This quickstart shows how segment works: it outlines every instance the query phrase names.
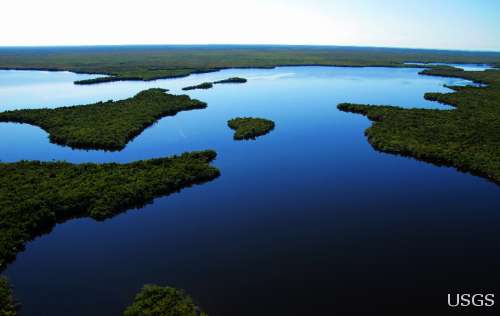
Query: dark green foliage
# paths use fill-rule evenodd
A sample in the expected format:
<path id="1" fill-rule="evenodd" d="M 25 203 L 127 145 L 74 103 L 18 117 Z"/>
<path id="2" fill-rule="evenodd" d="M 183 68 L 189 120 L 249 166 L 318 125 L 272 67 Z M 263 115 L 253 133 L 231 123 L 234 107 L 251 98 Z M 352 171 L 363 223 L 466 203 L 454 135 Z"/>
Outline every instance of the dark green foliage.
<path id="1" fill-rule="evenodd" d="M 169 287 L 163 287 L 155 285 L 145 285 L 142 289 L 136 296 L 132 305 L 126 308 L 123 316 L 207 316 L 204 312 L 200 311 L 189 296 L 182 291 Z"/>
<path id="2" fill-rule="evenodd" d="M 139 77 L 128 77 L 122 76 L 118 77 L 114 76 L 107 76 L 103 77 L 99 77 L 90 79 L 80 80 L 75 81 L 74 84 L 81 85 L 86 85 L 100 83 L 112 82 L 121 81 L 132 81 L 143 80 Z"/>
<path id="3" fill-rule="evenodd" d="M 215 84 L 219 84 L 234 83 L 246 83 L 247 81 L 247 79 L 238 77 L 233 77 L 226 79 L 212 82 Z"/>
<path id="4" fill-rule="evenodd" d="M 80 81 L 79 84 L 87 84 L 123 80 L 150 80 L 164 78 L 186 76 L 193 73 L 207 72 L 228 68 L 269 68 L 282 65 L 362 66 L 379 66 L 400 67 L 405 62 L 483 63 L 500 65 L 500 53 L 492 52 L 477 52 L 363 47 L 316 46 L 207 45 L 203 46 L 122 46 L 76 47 L 0 48 L 0 68 L 18 69 L 66 70 L 82 73 L 91 73 L 106 74 L 112 76 L 106 79 L 100 78 Z"/>
<path id="5" fill-rule="evenodd" d="M 211 180 L 219 176 L 219 170 L 208 164 L 217 156 L 214 151 L 191 152 L 178 156 L 140 161 L 126 164 L 109 163 L 105 164 L 74 164 L 63 162 L 22 161 L 15 163 L 0 163 L 0 270 L 4 269 L 6 263 L 15 257 L 16 253 L 22 249 L 24 244 L 38 234 L 50 229 L 57 223 L 73 217 L 91 217 L 98 220 L 107 218 L 131 208 L 142 206 L 156 197 L 169 194 L 190 185 Z"/>
<path id="6" fill-rule="evenodd" d="M 167 69 L 159 70 L 149 69 L 139 69 L 131 71 L 120 71 L 120 73 L 115 75 L 110 74 L 110 76 L 76 81 L 73 83 L 82 85 L 91 84 L 110 82 L 121 81 L 150 81 L 160 79 L 183 77 L 196 73 L 204 73 L 209 72 L 216 71 L 216 69 L 202 69 L 198 70 L 194 69 Z"/>
<path id="7" fill-rule="evenodd" d="M 174 115 L 180 111 L 205 108 L 206 104 L 200 101 L 191 99 L 184 95 L 178 96 L 166 94 L 165 90 L 157 88 L 143 91 L 131 98 L 119 101 L 98 102 L 94 104 L 59 108 L 55 109 L 33 109 L 9 111 L 0 113 L 0 122 L 13 122 L 26 123 L 39 126 L 49 133 L 51 142 L 76 148 L 118 150 L 123 149 L 129 141 L 162 117 Z"/>
<path id="8" fill-rule="evenodd" d="M 248 139 L 254 139 L 258 136 L 266 134 L 273 130 L 275 126 L 274 122 L 270 120 L 259 118 L 255 118 L 248 117 L 244 118 L 235 118 L 228 121 L 228 126 L 235 131 L 233 138 L 237 140 Z"/>
<path id="9" fill-rule="evenodd" d="M 197 85 L 191 86 L 190 86 L 182 88 L 182 90 L 187 90 L 204 89 L 209 89 L 213 87 L 213 84 L 209 82 L 205 82 Z"/>
<path id="10" fill-rule="evenodd" d="M 484 87 L 451 87 L 456 91 L 449 93 L 427 93 L 424 98 L 455 106 L 454 110 L 406 109 L 388 106 L 376 106 L 352 104 L 339 104 L 338 108 L 343 111 L 364 114 L 375 123 L 364 132 L 373 146 L 381 151 L 411 156 L 421 160 L 447 165 L 485 177 L 500 184 L 500 70 L 489 70 L 482 72 L 465 71 L 452 68 L 434 68 L 422 72 L 427 75 L 464 78 L 488 84 Z"/>
<path id="11" fill-rule="evenodd" d="M 212 82 L 206 82 L 196 85 L 185 87 L 181 90 L 186 90 L 205 89 L 209 89 L 213 87 L 213 84 L 217 84 L 234 83 L 243 83 L 247 82 L 247 79 L 236 77 L 226 79 Z"/>
<path id="12" fill-rule="evenodd" d="M 12 294 L 12 290 L 6 278 L 2 276 L 0 276 L 0 316 L 14 316 L 17 314 L 16 311 L 16 306 L 15 301 Z"/>

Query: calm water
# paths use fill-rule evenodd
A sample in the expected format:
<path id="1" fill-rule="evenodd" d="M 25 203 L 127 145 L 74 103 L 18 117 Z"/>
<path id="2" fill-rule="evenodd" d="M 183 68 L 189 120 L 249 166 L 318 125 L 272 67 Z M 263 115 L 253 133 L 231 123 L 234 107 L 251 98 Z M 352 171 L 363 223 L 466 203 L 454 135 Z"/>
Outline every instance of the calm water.
<path id="1" fill-rule="evenodd" d="M 22 304 L 23 316 L 94 315 L 119 315 L 144 283 L 154 283 L 184 288 L 211 316 L 300 315 L 344 315 L 376 310 L 382 315 L 394 310 L 446 311 L 447 293 L 466 292 L 496 292 L 500 283 L 498 246 L 500 226 L 500 187 L 480 178 L 406 158 L 375 152 L 362 133 L 371 123 L 362 116 L 340 112 L 335 108 L 338 102 L 360 102 L 450 110 L 445 106 L 424 100 L 423 93 L 433 91 L 448 91 L 442 84 L 464 84 L 462 80 L 417 75 L 419 69 L 307 67 L 282 67 L 271 70 L 236 69 L 175 79 L 146 82 L 122 82 L 76 87 L 72 81 L 92 77 L 64 72 L 0 71 L 0 110 L 83 104 L 100 100 L 127 98 L 148 87 L 164 87 L 177 94 L 183 86 L 235 76 L 247 77 L 250 82 L 240 85 L 217 85 L 212 90 L 193 90 L 189 95 L 207 102 L 207 109 L 184 112 L 163 119 L 136 138 L 121 152 L 74 150 L 49 143 L 45 132 L 34 126 L 0 123 L 0 160 L 15 161 L 22 159 L 65 160 L 76 162 L 130 161 L 211 148 L 219 152 L 215 163 L 223 175 L 214 181 L 162 198 L 139 210 L 132 210 L 102 223 L 87 219 L 73 220 L 57 226 L 52 232 L 31 242 L 6 271 Z M 236 116 L 261 116 L 276 121 L 276 130 L 254 141 L 234 142 L 225 121 Z"/>
<path id="2" fill-rule="evenodd" d="M 432 63 L 412 62 L 407 62 L 404 64 L 411 65 L 417 65 L 421 66 L 430 65 L 443 65 L 450 66 L 462 69 L 466 71 L 483 71 L 487 69 L 492 69 L 491 65 L 485 64 L 468 64 L 448 63 Z"/>

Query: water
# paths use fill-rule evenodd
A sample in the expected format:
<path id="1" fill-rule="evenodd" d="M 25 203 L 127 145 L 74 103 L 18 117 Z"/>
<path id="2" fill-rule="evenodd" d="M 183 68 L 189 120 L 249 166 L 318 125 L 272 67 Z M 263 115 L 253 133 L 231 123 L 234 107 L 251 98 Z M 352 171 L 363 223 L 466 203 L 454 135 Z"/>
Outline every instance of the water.
<path id="1" fill-rule="evenodd" d="M 490 65 L 486 64 L 471 64 L 451 63 L 432 63 L 412 62 L 407 62 L 403 64 L 412 65 L 417 65 L 421 66 L 432 65 L 438 65 L 451 66 L 453 67 L 462 69 L 466 71 L 482 71 L 493 68 Z"/>
<path id="2" fill-rule="evenodd" d="M 153 283 L 183 288 L 212 316 L 348 314 L 358 315 L 363 312 L 417 309 L 446 312 L 446 295 L 451 291 L 479 291 L 494 292 L 498 289 L 500 258 L 497 249 L 500 226 L 500 188 L 481 178 L 410 159 L 377 152 L 368 143 L 362 131 L 372 124 L 363 116 L 337 111 L 338 102 L 358 102 L 451 110 L 446 106 L 424 100 L 423 93 L 431 91 L 450 91 L 442 85 L 459 83 L 463 80 L 418 75 L 418 69 L 310 67 L 282 67 L 274 69 L 234 69 L 182 78 L 149 82 L 120 82 L 76 87 L 71 81 L 90 77 L 62 72 L 0 71 L 0 109 L 50 107 L 126 98 L 148 87 L 163 87 L 178 95 L 184 86 L 236 76 L 248 78 L 249 83 L 238 85 L 216 85 L 213 89 L 189 91 L 189 95 L 207 102 L 207 109 L 184 112 L 163 119 L 137 137 L 121 152 L 74 150 L 49 143 L 46 132 L 34 126 L 1 123 L 0 159 L 7 162 L 28 159 L 107 162 L 114 161 L 124 162 L 211 148 L 219 152 L 215 164 L 223 173 L 218 179 L 157 200 L 139 210 L 131 210 L 103 223 L 81 218 L 57 225 L 52 232 L 31 242 L 6 271 L 23 306 L 23 316 L 57 315 L 119 315 L 144 283 Z M 237 116 L 258 116 L 275 120 L 277 129 L 255 141 L 235 142 L 226 121 Z"/>

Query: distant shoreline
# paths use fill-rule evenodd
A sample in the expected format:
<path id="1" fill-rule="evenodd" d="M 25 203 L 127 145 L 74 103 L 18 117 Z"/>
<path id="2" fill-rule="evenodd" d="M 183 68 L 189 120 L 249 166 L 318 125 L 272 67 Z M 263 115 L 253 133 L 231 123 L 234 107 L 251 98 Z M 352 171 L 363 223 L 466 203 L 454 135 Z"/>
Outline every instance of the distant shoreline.
<path id="1" fill-rule="evenodd" d="M 431 63 L 436 62 L 452 64 L 487 64 L 493 67 L 500 67 L 500 52 L 474 52 L 438 50 L 366 47 L 332 46 L 228 45 L 212 45 L 160 46 L 96 46 L 74 47 L 24 47 L 0 48 L 0 69 L 13 70 L 68 71 L 80 74 L 100 75 L 108 76 L 77 81 L 76 84 L 92 84 L 119 81 L 146 81 L 185 77 L 192 74 L 213 72 L 228 69 L 270 69 L 278 67 L 313 66 L 338 67 L 358 67 L 425 68 L 431 65 L 405 65 L 409 62 Z"/>
<path id="2" fill-rule="evenodd" d="M 411 68 L 422 69 L 435 67 L 440 65 L 424 64 L 403 64 L 405 63 L 397 65 L 392 64 L 388 65 L 345 65 L 315 64 L 281 64 L 273 66 L 256 66 L 234 67 L 227 67 L 201 71 L 194 71 L 190 73 L 182 75 L 168 75 L 145 79 L 137 77 L 121 77 L 108 73 L 102 73 L 88 72 L 68 69 L 46 68 L 1 67 L 0 70 L 29 71 L 63 72 L 69 72 L 77 74 L 93 75 L 98 76 L 105 76 L 75 81 L 74 84 L 79 85 L 86 85 L 124 81 L 140 81 L 147 82 L 165 79 L 173 79 L 189 77 L 194 74 L 200 74 L 217 72 L 225 70 L 252 69 L 274 69 L 282 67 L 321 67 L 344 68 Z M 483 63 L 492 69 L 496 69 L 497 65 Z M 458 63 L 456 64 L 474 65 L 477 63 Z M 110 78 L 104 80 L 102 78 Z"/>

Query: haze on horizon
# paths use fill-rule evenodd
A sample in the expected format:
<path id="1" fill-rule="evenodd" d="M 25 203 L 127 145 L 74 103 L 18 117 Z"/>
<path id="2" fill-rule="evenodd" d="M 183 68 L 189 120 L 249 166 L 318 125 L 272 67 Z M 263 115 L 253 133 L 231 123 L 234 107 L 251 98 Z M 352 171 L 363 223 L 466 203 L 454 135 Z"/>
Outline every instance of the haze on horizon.
<path id="1" fill-rule="evenodd" d="M 228 0 L 199 1 L 193 0 L 172 1 L 144 0 L 140 2 L 129 0 L 90 0 L 77 2 L 60 0 L 27 0 L 23 1 L 9 1 L 2 4 L 4 14 L 0 22 L 0 46 L 100 45 L 143 44 L 280 44 L 368 46 L 500 51 L 500 2 L 485 0 L 409 0 L 405 1 L 391 0 L 256 0 L 252 1 Z"/>

